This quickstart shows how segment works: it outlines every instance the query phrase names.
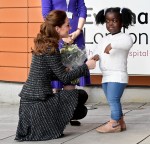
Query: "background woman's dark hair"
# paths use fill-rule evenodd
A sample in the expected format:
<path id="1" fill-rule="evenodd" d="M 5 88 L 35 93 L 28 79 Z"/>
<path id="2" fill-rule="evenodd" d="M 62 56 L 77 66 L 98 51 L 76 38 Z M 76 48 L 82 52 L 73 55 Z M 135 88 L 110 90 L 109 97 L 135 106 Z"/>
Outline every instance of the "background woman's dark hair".
<path id="1" fill-rule="evenodd" d="M 129 24 L 130 25 L 132 26 L 135 22 L 135 15 L 130 9 L 126 8 L 122 8 L 122 9 L 118 7 L 114 7 L 113 9 L 112 7 L 105 10 L 106 9 L 104 9 L 98 12 L 98 15 L 97 13 L 95 20 L 97 25 L 98 24 L 104 24 L 106 22 L 105 18 L 107 13 L 110 12 L 118 13 L 120 15 L 122 24 L 122 27 L 128 28 Z"/>
<path id="2" fill-rule="evenodd" d="M 45 21 L 41 24 L 40 28 L 40 32 L 38 33 L 36 38 L 34 40 L 34 49 L 31 51 L 35 54 L 41 54 L 48 53 L 52 54 L 57 53 L 59 39 L 60 39 L 59 35 L 55 28 L 56 26 L 61 27 L 65 22 L 66 16 L 67 18 L 66 12 L 59 10 L 54 10 L 50 12 L 45 19 Z"/>

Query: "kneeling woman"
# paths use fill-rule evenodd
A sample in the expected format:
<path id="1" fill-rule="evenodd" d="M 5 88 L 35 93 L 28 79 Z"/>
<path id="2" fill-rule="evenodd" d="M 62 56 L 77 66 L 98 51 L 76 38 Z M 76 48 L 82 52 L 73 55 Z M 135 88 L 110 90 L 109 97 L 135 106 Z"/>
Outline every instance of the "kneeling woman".
<path id="1" fill-rule="evenodd" d="M 32 54 L 32 61 L 28 78 L 23 87 L 19 96 L 21 97 L 20 102 L 19 115 L 19 119 L 17 131 L 15 140 L 24 141 L 37 141 L 54 139 L 60 137 L 63 133 L 66 126 L 71 119 L 80 119 L 86 116 L 87 110 L 84 105 L 87 99 L 87 93 L 83 90 L 63 90 L 58 93 L 53 94 L 52 90 L 50 86 L 51 81 L 57 78 L 59 80 L 66 84 L 73 80 L 82 76 L 88 75 L 89 69 L 95 68 L 96 61 L 92 60 L 89 60 L 84 64 L 76 69 L 69 72 L 67 72 L 61 61 L 60 53 L 58 47 L 58 43 L 61 38 L 67 37 L 70 29 L 69 21 L 64 11 L 56 10 L 50 12 L 40 27 L 40 31 L 34 41 L 35 45 Z"/>

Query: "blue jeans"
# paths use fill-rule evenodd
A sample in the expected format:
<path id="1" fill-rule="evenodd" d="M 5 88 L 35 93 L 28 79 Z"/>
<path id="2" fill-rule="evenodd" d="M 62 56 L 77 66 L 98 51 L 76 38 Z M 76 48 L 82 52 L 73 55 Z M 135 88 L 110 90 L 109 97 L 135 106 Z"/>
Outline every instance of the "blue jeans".
<path id="1" fill-rule="evenodd" d="M 111 119 L 118 121 L 123 115 L 121 102 L 120 101 L 123 94 L 125 88 L 127 84 L 125 83 L 109 82 L 105 83 L 103 83 L 102 86 L 103 89 L 109 105 L 111 110 Z"/>

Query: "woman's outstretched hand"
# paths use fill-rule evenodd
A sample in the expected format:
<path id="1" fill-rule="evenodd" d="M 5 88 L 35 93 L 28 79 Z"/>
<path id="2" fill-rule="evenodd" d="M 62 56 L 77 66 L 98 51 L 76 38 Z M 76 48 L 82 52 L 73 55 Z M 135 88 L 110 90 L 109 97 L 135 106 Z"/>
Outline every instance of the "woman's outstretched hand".
<path id="1" fill-rule="evenodd" d="M 91 58 L 96 61 L 98 61 L 100 58 L 98 54 L 95 55 Z"/>
<path id="2" fill-rule="evenodd" d="M 94 69 L 96 66 L 96 61 L 95 60 L 91 58 L 91 60 L 90 58 L 87 62 L 86 60 L 86 64 L 88 67 L 88 69 Z"/>

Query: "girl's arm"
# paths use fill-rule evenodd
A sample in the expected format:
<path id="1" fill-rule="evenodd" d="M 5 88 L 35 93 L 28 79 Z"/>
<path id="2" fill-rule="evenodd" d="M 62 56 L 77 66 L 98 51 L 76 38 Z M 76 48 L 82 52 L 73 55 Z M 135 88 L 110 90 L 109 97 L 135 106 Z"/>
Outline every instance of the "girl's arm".
<path id="1" fill-rule="evenodd" d="M 133 45 L 133 41 L 130 35 L 126 34 L 122 34 L 121 36 L 117 37 L 113 37 L 111 40 L 111 48 L 114 49 L 131 50 L 130 49 Z"/>

